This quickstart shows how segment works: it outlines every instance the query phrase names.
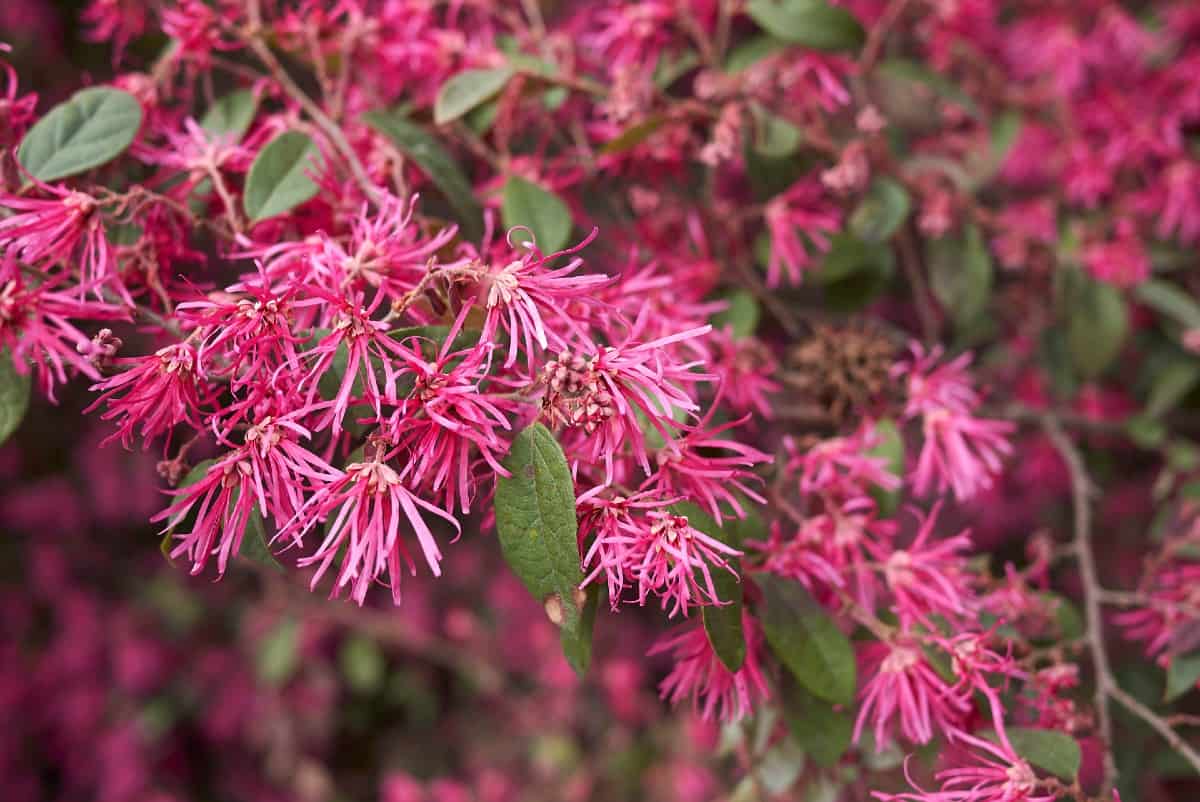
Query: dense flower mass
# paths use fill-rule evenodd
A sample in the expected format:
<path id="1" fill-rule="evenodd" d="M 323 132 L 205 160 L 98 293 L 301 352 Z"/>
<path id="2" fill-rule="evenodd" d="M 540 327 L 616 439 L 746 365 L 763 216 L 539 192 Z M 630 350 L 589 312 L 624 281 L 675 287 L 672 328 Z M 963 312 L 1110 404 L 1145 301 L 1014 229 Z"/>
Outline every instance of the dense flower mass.
<path id="1" fill-rule="evenodd" d="M 43 80 L 30 42 L 62 36 L 54 3 L 8 0 L 0 19 L 0 444 L 18 431 L 32 388 L 63 413 L 88 391 L 86 451 L 151 466 L 166 495 L 147 511 L 168 561 L 229 586 L 244 567 L 262 585 L 262 616 L 283 615 L 281 654 L 303 650 L 324 673 L 320 645 L 295 643 L 302 608 L 434 659 L 524 728 L 527 678 L 560 690 L 587 676 L 630 733 L 659 719 L 648 693 L 696 715 L 698 761 L 677 757 L 638 798 L 925 802 L 1153 802 L 1198 788 L 1139 755 L 1165 740 L 1180 767 L 1200 772 L 1193 705 L 1200 674 L 1200 449 L 1195 440 L 1200 381 L 1200 278 L 1200 12 L 1191 0 L 595 0 L 214 0 L 90 0 L 80 13 L 84 37 L 111 50 L 77 87 Z M 476 788 L 396 772 L 379 791 L 385 802 L 619 799 L 624 791 L 596 763 L 584 765 L 562 789 L 516 788 L 480 771 Z M 324 800 L 353 795 L 296 766 L 294 743 L 273 773 L 301 775 L 290 796 L 205 785 L 201 797 Z M 47 774 L 67 797 L 157 801 L 146 782 L 92 792 L 75 765 Z M 15 658 L 39 639 L 36 616 L 24 609 L 0 629 L 0 654 Z M 518 578 L 537 617 L 471 651 L 512 605 Z M 0 523 L 25 530 L 37 517 L 4 494 Z M 58 637 L 78 610 L 38 595 Z M 545 739 L 532 774 L 567 761 L 560 742 Z M 77 761 L 84 750 L 51 720 L 38 724 Z M 477 578 L 503 560 L 513 573 L 484 596 Z M 356 738 L 392 724 L 363 713 Z M 553 720 L 592 734 L 554 701 Z M 360 653 L 341 668 L 364 684 Z M 20 749 L 0 736 L 0 767 Z M 699 766 L 711 753 L 732 781 Z M 595 640 L 608 627 L 638 636 Z"/>

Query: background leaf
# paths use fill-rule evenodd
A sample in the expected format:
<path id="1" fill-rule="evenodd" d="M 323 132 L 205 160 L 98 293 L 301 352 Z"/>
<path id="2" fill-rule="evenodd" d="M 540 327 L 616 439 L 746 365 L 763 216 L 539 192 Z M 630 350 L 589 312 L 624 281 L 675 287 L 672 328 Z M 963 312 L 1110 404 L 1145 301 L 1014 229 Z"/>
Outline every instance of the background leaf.
<path id="1" fill-rule="evenodd" d="M 254 118 L 258 105 L 257 97 L 251 90 L 241 89 L 229 93 L 217 99 L 200 120 L 201 127 L 208 131 L 216 134 L 231 135 L 234 141 L 239 141 L 249 128 Z"/>
<path id="2" fill-rule="evenodd" d="M 831 51 L 855 51 L 864 44 L 866 36 L 864 29 L 852 13 L 844 8 L 833 6 L 822 0 L 750 0 L 746 6 L 746 13 L 766 32 L 788 42 L 815 49 Z"/>
<path id="3" fill-rule="evenodd" d="M 1115 287 L 1095 280 L 1081 272 L 1076 272 L 1072 291 L 1068 293 L 1067 320 L 1067 346 L 1075 369 L 1080 378 L 1091 379 L 1098 377 L 1118 356 L 1129 329 L 1128 315 L 1124 299 Z"/>
<path id="4" fill-rule="evenodd" d="M 828 614 L 798 582 L 769 575 L 757 575 L 756 579 L 763 591 L 763 607 L 760 617 L 767 640 L 774 652 L 802 686 L 821 699 L 836 704 L 852 703 L 856 686 L 856 664 L 852 644 Z"/>
<path id="5" fill-rule="evenodd" d="M 27 132 L 19 147 L 18 160 L 31 175 L 40 181 L 49 182 L 77 174 L 106 163 L 123 153 L 133 141 L 140 129 L 143 113 L 140 105 L 131 93 L 109 87 L 92 87 L 78 92 L 67 101 L 56 106 Z"/>
<path id="6" fill-rule="evenodd" d="M 515 73 L 511 65 L 492 69 L 469 69 L 452 76 L 441 87 L 435 100 L 434 111 L 434 122 L 439 126 L 457 119 L 499 93 Z"/>
<path id="7" fill-rule="evenodd" d="M 32 373 L 18 374 L 12 355 L 7 349 L 0 349 L 0 446 L 6 441 L 19 426 L 28 409 L 31 393 Z"/>
<path id="8" fill-rule="evenodd" d="M 783 713 L 793 737 L 809 756 L 819 764 L 828 767 L 836 765 L 850 745 L 853 731 L 853 717 L 845 710 L 836 710 L 832 704 L 812 694 L 786 673 L 780 681 L 780 691 Z"/>
<path id="9" fill-rule="evenodd" d="M 285 213 L 315 196 L 319 188 L 305 173 L 315 170 L 316 147 L 310 138 L 301 132 L 289 131 L 278 136 L 261 149 L 252 164 L 246 182 L 243 203 L 247 217 L 255 222 Z"/>
<path id="10" fill-rule="evenodd" d="M 1074 781 L 1078 774 L 1082 758 L 1081 748 L 1075 739 L 1061 732 L 1052 730 L 1014 727 L 1006 729 L 1006 734 L 1015 751 L 1029 763 L 1068 781 Z M 989 740 L 998 743 L 999 741 L 994 731 L 988 731 L 982 734 Z"/>

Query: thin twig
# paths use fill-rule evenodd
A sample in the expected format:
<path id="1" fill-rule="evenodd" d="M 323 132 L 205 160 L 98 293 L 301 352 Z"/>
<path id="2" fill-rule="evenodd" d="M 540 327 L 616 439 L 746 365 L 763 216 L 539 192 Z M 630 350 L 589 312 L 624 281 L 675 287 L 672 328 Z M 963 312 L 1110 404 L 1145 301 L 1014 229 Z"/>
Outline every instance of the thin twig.
<path id="1" fill-rule="evenodd" d="M 1058 421 L 1048 414 L 1043 419 L 1044 430 L 1066 463 L 1071 477 L 1073 516 L 1073 538 L 1083 586 L 1083 597 L 1087 627 L 1087 639 L 1094 669 L 1096 686 L 1094 701 L 1098 723 L 1099 736 L 1104 746 L 1103 758 L 1104 776 L 1101 796 L 1109 794 L 1117 779 L 1117 769 L 1113 753 L 1113 731 L 1111 714 L 1106 700 L 1116 687 L 1103 640 L 1103 622 L 1100 604 L 1100 588 L 1091 543 L 1091 511 L 1090 504 L 1091 484 L 1081 455 Z"/>
<path id="2" fill-rule="evenodd" d="M 1200 753 L 1184 740 L 1182 736 L 1172 728 L 1168 722 L 1114 683 L 1107 688 L 1109 695 L 1152 728 L 1182 757 L 1186 760 L 1196 773 L 1200 775 Z"/>

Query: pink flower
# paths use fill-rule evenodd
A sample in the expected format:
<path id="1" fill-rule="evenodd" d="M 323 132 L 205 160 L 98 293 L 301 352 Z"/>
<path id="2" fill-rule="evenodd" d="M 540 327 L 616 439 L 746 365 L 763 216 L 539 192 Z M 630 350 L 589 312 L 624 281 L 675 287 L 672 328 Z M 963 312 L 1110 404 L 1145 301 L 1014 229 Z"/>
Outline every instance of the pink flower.
<path id="1" fill-rule="evenodd" d="M 674 705 L 689 698 L 705 720 L 715 719 L 724 723 L 736 722 L 753 713 L 756 706 L 770 696 L 762 668 L 763 636 L 757 620 L 743 612 L 743 630 L 746 640 L 745 661 L 736 672 L 730 670 L 714 652 L 703 625 L 693 625 L 676 634 L 662 638 L 649 649 L 648 655 L 670 654 L 674 662 L 674 668 L 659 685 L 660 695 Z"/>
<path id="2" fill-rule="evenodd" d="M 637 602 L 643 606 L 651 594 L 660 596 L 664 610 L 671 604 L 670 618 L 680 612 L 686 616 L 689 605 L 722 604 L 712 580 L 712 568 L 733 571 L 726 558 L 740 556 L 741 552 L 691 526 L 687 518 L 665 509 L 678 500 L 657 498 L 645 493 L 608 500 L 598 498 L 605 486 L 599 486 L 581 495 L 577 502 L 585 509 L 581 514 L 581 535 L 593 539 L 583 559 L 584 569 L 590 571 L 581 586 L 587 586 L 602 573 L 606 575 L 613 609 L 620 605 L 625 587 L 637 584 Z"/>
<path id="3" fill-rule="evenodd" d="M 1121 287 L 1134 287 L 1149 277 L 1151 270 L 1150 260 L 1141 240 L 1128 221 L 1123 221 L 1117 225 L 1116 237 L 1110 240 L 1093 243 L 1085 248 L 1083 254 L 1083 263 L 1094 278 Z"/>
<path id="4" fill-rule="evenodd" d="M 476 472 L 473 468 L 478 455 L 493 474 L 508 476 L 508 471 L 499 463 L 508 449 L 508 442 L 499 434 L 512 428 L 504 412 L 513 404 L 481 390 L 490 369 L 490 348 L 482 343 L 463 350 L 451 350 L 464 319 L 462 315 L 447 335 L 440 352 L 433 360 L 426 360 L 422 354 L 423 338 L 411 337 L 401 344 L 396 354 L 401 376 L 414 378 L 413 389 L 386 421 L 384 430 L 408 457 L 400 476 L 418 486 L 429 486 L 433 492 L 445 492 L 446 508 L 452 510 L 456 504 L 466 513 L 475 494 Z"/>
<path id="5" fill-rule="evenodd" d="M 583 264 L 582 259 L 574 258 L 561 267 L 553 268 L 548 266 L 561 256 L 575 253 L 593 240 L 598 232 L 594 230 L 576 247 L 545 256 L 533 249 L 505 264 L 476 262 L 473 271 L 479 284 L 480 297 L 486 310 L 482 339 L 492 340 L 498 331 L 503 331 L 509 339 L 508 353 L 504 363 L 506 369 L 515 363 L 519 346 L 524 345 L 527 360 L 531 365 L 535 352 L 534 343 L 544 350 L 550 347 L 561 350 L 568 344 L 559 333 L 559 329 L 587 338 L 582 329 L 567 311 L 568 302 L 588 299 L 601 287 L 612 282 L 606 274 L 573 275 Z"/>
<path id="6" fill-rule="evenodd" d="M 177 528 L 194 508 L 196 517 L 191 531 L 173 535 L 182 542 L 172 548 L 170 554 L 172 559 L 186 553 L 192 564 L 191 573 L 199 574 L 204 568 L 210 555 L 217 554 L 219 574 L 224 574 L 230 557 L 240 550 L 255 502 L 256 496 L 251 477 L 253 471 L 242 448 L 227 454 L 214 463 L 199 481 L 175 492 L 180 499 L 154 517 L 154 521 L 166 520 L 164 534 Z"/>
<path id="7" fill-rule="evenodd" d="M 681 437 L 665 441 L 657 454 L 658 470 L 642 484 L 642 489 L 655 488 L 667 495 L 678 495 L 692 500 L 704 507 L 718 523 L 731 514 L 737 517 L 745 517 L 739 494 L 763 505 L 767 502 L 750 484 L 763 481 L 749 469 L 756 465 L 770 463 L 772 456 L 722 434 L 746 422 L 746 418 L 711 426 L 711 420 L 720 406 L 721 395 L 717 396 L 703 419 L 694 426 L 687 427 Z"/>
<path id="8" fill-rule="evenodd" d="M 930 664 L 917 643 L 873 643 L 861 648 L 862 676 L 870 678 L 863 687 L 858 715 L 855 724 L 853 739 L 857 743 L 867 722 L 873 720 L 875 748 L 880 752 L 890 743 L 894 719 L 898 718 L 899 732 L 911 743 L 926 744 L 937 734 L 957 733 L 971 706 L 967 698 L 940 677 Z"/>
<path id="9" fill-rule="evenodd" d="M 894 607 L 902 622 L 918 621 L 929 625 L 929 615 L 939 615 L 953 621 L 973 614 L 977 603 L 969 586 L 969 575 L 963 553 L 970 548 L 971 542 L 966 532 L 930 543 L 929 539 L 936 524 L 940 503 L 921 520 L 918 535 L 906 550 L 869 542 L 868 548 L 883 565 L 885 580 L 895 599 Z"/>
<path id="10" fill-rule="evenodd" d="M 79 265 L 84 288 L 98 293 L 103 286 L 111 285 L 127 303 L 131 303 L 127 292 L 119 280 L 112 248 L 105 235 L 98 201 L 85 193 L 56 186 L 38 184 L 44 191 L 54 195 L 55 199 L 34 199 L 0 193 L 0 206 L 14 210 L 14 214 L 0 221 L 0 251 L 15 254 L 21 261 L 47 269 L 59 265 Z"/>
<path id="11" fill-rule="evenodd" d="M 100 417 L 105 420 L 118 419 L 118 430 L 109 440 L 119 436 L 126 447 L 130 447 L 135 429 L 139 429 L 145 446 L 154 438 L 169 431 L 177 424 L 185 422 L 200 429 L 198 414 L 202 401 L 201 381 L 195 348 L 184 343 L 165 347 L 148 356 L 115 360 L 115 364 L 130 366 L 126 370 L 96 384 L 90 389 L 100 392 L 100 397 L 84 411 L 89 412 L 102 405 L 108 408 Z"/>
<path id="12" fill-rule="evenodd" d="M 805 271 L 813 268 L 815 255 L 830 248 L 829 235 L 839 230 L 842 218 L 836 206 L 825 200 L 823 187 L 815 180 L 805 179 L 795 184 L 785 192 L 775 197 L 768 203 L 765 218 L 771 244 L 771 252 L 767 270 L 767 284 L 773 288 L 785 283 L 795 285 L 800 284 Z"/>
<path id="13" fill-rule="evenodd" d="M 939 493 L 951 488 L 959 500 L 966 500 L 991 487 L 1002 468 L 1003 458 L 1012 452 L 1008 437 L 1015 427 L 1009 422 L 980 419 L 972 415 L 981 402 L 966 372 L 972 356 L 967 352 L 951 361 L 939 364 L 943 350 L 939 347 L 928 352 L 919 343 L 910 345 L 912 360 L 898 362 L 891 370 L 893 377 L 907 377 L 907 399 L 904 414 L 910 419 L 921 417 L 923 424 L 924 442 L 912 479 L 915 492 L 922 495 L 935 488 Z"/>
<path id="14" fill-rule="evenodd" d="M 574 436 L 571 451 L 605 465 L 606 482 L 613 482 L 615 457 L 628 447 L 647 475 L 651 473 L 642 426 L 643 419 L 664 438 L 670 438 L 670 428 L 675 426 L 675 414 L 694 412 L 698 405 L 677 385 L 713 379 L 710 375 L 692 371 L 699 363 L 682 363 L 671 360 L 663 351 L 666 346 L 706 334 L 712 327 L 703 326 L 644 343 L 628 341 L 619 346 L 592 346 L 591 355 L 562 353 L 557 360 L 549 360 L 543 368 L 542 379 L 547 388 L 542 404 L 551 421 L 567 427 Z"/>
<path id="15" fill-rule="evenodd" d="M 883 802 L 1055 802 L 1057 795 L 1052 792 L 1040 792 L 1036 775 L 1028 762 L 1017 754 L 1001 730 L 1002 743 L 996 744 L 963 732 L 958 732 L 955 739 L 967 746 L 975 747 L 965 755 L 972 763 L 938 772 L 937 779 L 943 784 L 940 791 L 926 791 L 917 786 L 906 770 L 906 776 L 917 791 L 897 794 L 873 792 L 872 796 Z"/>
<path id="16" fill-rule="evenodd" d="M 416 571 L 415 562 L 401 535 L 401 527 L 405 522 L 415 534 L 425 560 L 434 576 L 441 576 L 441 554 L 433 535 L 421 514 L 423 510 L 443 519 L 460 532 L 459 524 L 452 516 L 414 494 L 403 484 L 399 473 L 388 465 L 379 445 L 367 445 L 376 451 L 375 458 L 349 464 L 340 477 L 319 488 L 288 523 L 279 530 L 277 539 L 290 539 L 298 545 L 319 522 L 326 522 L 324 538 L 312 555 L 300 559 L 300 566 L 318 565 L 311 584 L 315 587 L 340 554 L 340 561 L 331 597 L 335 597 L 348 587 L 350 597 L 361 606 L 371 585 L 386 573 L 394 604 L 400 604 L 401 560 L 405 562 L 413 575 Z"/>
<path id="17" fill-rule="evenodd" d="M 143 0 L 92 0 L 80 15 L 82 21 L 90 26 L 84 37 L 90 42 L 113 42 L 113 64 L 119 63 L 126 48 L 131 40 L 145 33 L 147 10 Z"/>
<path id="18" fill-rule="evenodd" d="M 68 381 L 68 369 L 79 372 L 93 380 L 100 380 L 100 375 L 85 354 L 89 350 L 89 339 L 70 321 L 72 317 L 94 321 L 123 319 L 127 317 L 126 311 L 107 303 L 82 301 L 73 295 L 55 289 L 60 281 L 47 281 L 31 286 L 23 276 L 11 251 L 0 266 L 0 347 L 7 348 L 14 359 L 18 370 L 23 372 L 30 362 L 37 370 L 38 384 L 42 392 L 54 401 L 54 386 Z"/>

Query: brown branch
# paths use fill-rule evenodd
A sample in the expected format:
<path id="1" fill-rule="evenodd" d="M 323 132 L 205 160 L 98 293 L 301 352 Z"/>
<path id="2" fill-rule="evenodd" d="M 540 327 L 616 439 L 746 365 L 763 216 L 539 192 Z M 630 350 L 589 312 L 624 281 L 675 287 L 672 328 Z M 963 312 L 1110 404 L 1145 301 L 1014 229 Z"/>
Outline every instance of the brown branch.
<path id="1" fill-rule="evenodd" d="M 1090 497 L 1092 488 L 1081 454 L 1056 418 L 1048 414 L 1042 418 L 1044 430 L 1066 463 L 1071 477 L 1073 508 L 1073 541 L 1080 568 L 1087 628 L 1086 638 L 1092 658 L 1096 687 L 1094 703 L 1098 720 L 1099 735 L 1104 745 L 1104 780 L 1101 792 L 1102 799 L 1110 793 L 1117 779 L 1117 770 L 1113 753 L 1113 724 L 1107 701 L 1111 697 L 1151 727 L 1200 775 L 1200 754 L 1177 733 L 1168 722 L 1119 687 L 1112 672 L 1104 643 L 1101 604 L 1108 593 L 1100 586 L 1092 549 Z"/>

